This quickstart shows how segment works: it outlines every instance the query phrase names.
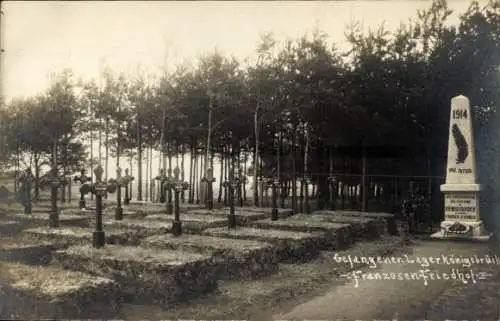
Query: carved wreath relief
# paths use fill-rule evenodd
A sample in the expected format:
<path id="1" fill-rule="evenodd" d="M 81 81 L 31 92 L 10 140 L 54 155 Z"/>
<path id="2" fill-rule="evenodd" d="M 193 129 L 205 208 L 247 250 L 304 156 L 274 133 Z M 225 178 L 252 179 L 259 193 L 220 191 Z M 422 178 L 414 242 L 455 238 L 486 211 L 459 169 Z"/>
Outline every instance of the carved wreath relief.
<path id="1" fill-rule="evenodd" d="M 456 147 L 457 147 L 456 164 L 463 164 L 467 158 L 469 154 L 467 141 L 457 125 L 458 124 L 454 124 L 452 128 L 452 133 Z"/>

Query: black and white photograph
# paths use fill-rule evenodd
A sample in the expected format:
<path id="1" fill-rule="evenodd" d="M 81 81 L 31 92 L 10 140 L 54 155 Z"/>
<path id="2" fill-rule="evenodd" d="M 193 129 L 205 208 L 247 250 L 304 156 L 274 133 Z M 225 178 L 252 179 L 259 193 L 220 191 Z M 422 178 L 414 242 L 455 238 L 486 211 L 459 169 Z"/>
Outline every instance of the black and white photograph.
<path id="1" fill-rule="evenodd" d="M 0 2 L 0 319 L 5 320 L 249 320 L 253 321 L 300 320 L 500 320 L 500 0 L 195 1 L 6 1 Z"/>

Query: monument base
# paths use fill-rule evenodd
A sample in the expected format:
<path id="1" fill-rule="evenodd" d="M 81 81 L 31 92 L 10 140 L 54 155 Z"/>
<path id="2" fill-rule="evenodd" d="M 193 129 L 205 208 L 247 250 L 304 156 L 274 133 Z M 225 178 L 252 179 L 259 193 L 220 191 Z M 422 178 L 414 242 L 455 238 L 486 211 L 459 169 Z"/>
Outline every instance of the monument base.
<path id="1" fill-rule="evenodd" d="M 435 233 L 430 236 L 433 239 L 456 240 L 473 241 L 482 242 L 486 242 L 490 239 L 491 233 L 487 232 L 484 226 L 482 221 L 473 221 L 469 222 L 465 221 L 454 221 L 446 220 L 441 223 L 441 229 L 439 232 Z M 464 228 L 455 228 L 458 226 Z"/>

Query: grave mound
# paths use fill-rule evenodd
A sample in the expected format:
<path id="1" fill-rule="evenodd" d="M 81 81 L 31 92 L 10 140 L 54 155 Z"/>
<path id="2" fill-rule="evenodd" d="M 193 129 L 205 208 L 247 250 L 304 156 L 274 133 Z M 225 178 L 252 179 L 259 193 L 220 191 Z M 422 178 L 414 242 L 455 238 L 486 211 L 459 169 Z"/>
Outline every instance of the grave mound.
<path id="1" fill-rule="evenodd" d="M 258 220 L 264 219 L 270 217 L 270 214 L 263 212 L 238 211 L 236 211 L 235 209 L 235 215 L 237 224 L 242 225 L 246 225 L 251 222 Z M 229 209 L 215 209 L 211 210 L 203 209 L 199 209 L 195 210 L 191 210 L 187 213 L 195 215 L 216 216 L 228 218 L 227 217 L 229 214 Z"/>
<path id="2" fill-rule="evenodd" d="M 143 215 L 153 214 L 157 214 L 166 213 L 166 204 L 162 203 L 148 203 L 146 204 L 136 204 L 124 205 L 124 209 L 136 212 Z M 192 209 L 199 209 L 203 207 L 201 205 L 191 204 L 181 204 L 180 208 L 180 212 L 183 213 Z"/>
<path id="3" fill-rule="evenodd" d="M 166 250 L 138 247 L 107 245 L 102 248 L 96 249 L 90 246 L 76 246 L 63 250 L 54 252 L 54 263 L 68 269 L 75 269 L 116 280 L 121 286 L 123 296 L 127 301 L 131 300 L 137 303 L 156 301 L 168 303 L 191 298 L 216 289 L 217 285 L 215 276 L 216 268 L 209 255 L 180 251 Z"/>
<path id="4" fill-rule="evenodd" d="M 90 218 L 82 215 L 68 214 L 59 214 L 59 222 L 60 226 L 65 226 L 88 227 L 90 224 Z M 41 215 L 37 214 L 36 215 L 32 215 L 21 213 L 17 213 L 9 215 L 10 218 L 13 219 L 28 223 L 28 225 L 33 225 L 48 224 L 49 218 L 49 214 L 48 211 L 45 215 Z"/>
<path id="5" fill-rule="evenodd" d="M 288 219 L 273 221 L 270 219 L 261 220 L 251 223 L 253 227 L 264 229 L 277 229 L 286 231 L 310 233 L 319 233 L 323 235 L 325 247 L 324 249 L 342 249 L 354 242 L 353 237 L 352 229 L 350 224 L 331 223 L 331 222 L 307 220 L 307 216 L 305 220 Z"/>
<path id="6" fill-rule="evenodd" d="M 276 229 L 263 229 L 248 227 L 242 227 L 234 229 L 220 228 L 208 229 L 203 232 L 204 235 L 226 238 L 252 240 L 274 244 L 276 251 L 276 256 L 278 261 L 291 262 L 297 262 L 306 261 L 314 258 L 318 255 L 320 250 L 326 247 L 324 233 L 310 233 L 287 231 Z"/>
<path id="7" fill-rule="evenodd" d="M 146 216 L 146 213 L 129 209 L 125 207 L 123 207 L 123 217 L 126 218 L 134 219 L 138 219 L 142 218 Z M 116 207 L 111 207 L 113 208 L 108 208 L 105 210 L 103 210 L 103 215 L 106 217 L 114 217 Z M 95 215 L 95 210 L 91 213 Z"/>
<path id="8" fill-rule="evenodd" d="M 106 218 L 103 224 L 106 228 L 125 229 L 134 230 L 138 238 L 142 239 L 151 236 L 159 234 L 165 234 L 170 233 L 172 224 L 168 222 L 162 221 L 157 221 L 142 219 L 124 219 L 119 221 L 113 220 L 115 219 Z"/>
<path id="9" fill-rule="evenodd" d="M 185 234 L 180 237 L 175 237 L 171 235 L 159 235 L 148 238 L 141 243 L 144 246 L 196 252 L 211 255 L 218 269 L 217 277 L 223 279 L 235 279 L 259 277 L 276 271 L 278 267 L 275 250 L 273 244 L 262 242 L 249 240 L 235 239 L 196 235 L 189 235 Z"/>
<path id="10" fill-rule="evenodd" d="M 343 210 L 339 211 L 322 210 L 318 211 L 315 211 L 314 214 L 325 215 L 333 215 L 351 217 L 365 218 L 374 219 L 378 221 L 385 221 L 384 229 L 384 233 L 387 232 L 392 235 L 398 234 L 397 233 L 396 223 L 394 214 L 389 213 L 375 212 L 366 212 Z"/>
<path id="11" fill-rule="evenodd" d="M 306 220 L 316 222 L 327 222 L 341 224 L 349 224 L 351 228 L 353 234 L 353 238 L 358 239 L 372 239 L 376 238 L 384 233 L 385 229 L 385 221 L 380 219 L 378 220 L 370 218 L 362 217 L 346 216 L 335 214 L 331 215 L 327 214 L 318 214 L 314 213 L 310 215 L 306 214 L 300 214 L 296 215 L 291 218 L 293 220 L 305 221 Z"/>
<path id="12" fill-rule="evenodd" d="M 86 209 L 74 208 L 65 208 L 60 210 L 60 214 L 62 215 L 66 215 L 70 214 L 75 215 L 87 215 L 93 212 Z M 47 213 L 51 210 L 47 210 L 46 213 Z"/>
<path id="13" fill-rule="evenodd" d="M 260 207 L 250 206 L 248 207 L 235 207 L 236 212 L 237 211 L 246 212 L 259 213 L 263 213 L 267 214 L 267 217 L 270 217 L 272 210 L 272 208 L 268 207 Z M 290 209 L 278 208 L 278 217 L 281 218 L 286 218 L 292 216 L 294 213 L 292 209 Z M 224 210 L 229 210 L 229 208 L 225 206 Z"/>
<path id="14" fill-rule="evenodd" d="M 51 210 L 51 205 L 50 203 L 48 204 L 33 204 L 32 211 L 33 214 L 41 214 L 46 213 L 48 214 Z M 59 212 L 67 211 L 69 213 L 75 212 L 79 209 L 76 204 L 72 205 L 68 204 L 64 205 L 65 204 L 58 203 L 57 206 Z"/>
<path id="15" fill-rule="evenodd" d="M 35 228 L 27 229 L 23 231 L 23 238 L 30 242 L 50 242 L 54 244 L 59 248 L 63 248 L 73 245 L 83 245 L 92 243 L 92 228 L 70 227 L 48 228 L 50 227 L 39 227 Z M 111 244 L 124 244 L 131 245 L 138 244 L 142 238 L 136 231 L 131 230 L 105 229 L 106 243 Z"/>
<path id="16" fill-rule="evenodd" d="M 0 236 L 9 235 L 15 234 L 20 232 L 22 230 L 23 226 L 17 221 L 0 221 Z"/>
<path id="17" fill-rule="evenodd" d="M 226 226 L 228 224 L 227 219 L 220 216 L 203 215 L 193 214 L 182 214 L 181 218 L 183 229 L 186 232 L 198 233 L 206 229 L 211 228 Z M 151 215 L 147 215 L 144 219 L 155 221 L 169 222 L 171 224 L 174 219 L 172 215 L 160 214 L 153 214 Z"/>
<path id="18" fill-rule="evenodd" d="M 25 242 L 19 239 L 3 238 L 0 241 L 0 260 L 17 262 L 30 265 L 46 265 L 50 263 L 52 257 L 51 252 L 57 248 L 51 242 L 33 243 Z"/>
<path id="19" fill-rule="evenodd" d="M 111 318 L 115 316 L 118 310 L 117 298 L 119 293 L 117 284 L 110 279 L 88 275 L 84 273 L 65 270 L 54 266 L 35 267 L 16 263 L 0 261 L 0 310 L 1 319 L 36 320 L 44 319 Z"/>

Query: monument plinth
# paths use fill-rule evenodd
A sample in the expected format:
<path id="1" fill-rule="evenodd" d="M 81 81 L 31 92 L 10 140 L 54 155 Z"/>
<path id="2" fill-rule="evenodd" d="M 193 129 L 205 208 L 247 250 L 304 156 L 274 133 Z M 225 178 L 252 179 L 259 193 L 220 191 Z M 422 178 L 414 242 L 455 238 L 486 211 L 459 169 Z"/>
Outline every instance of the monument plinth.
<path id="1" fill-rule="evenodd" d="M 451 104 L 446 179 L 445 184 L 441 185 L 440 190 L 444 193 L 445 203 L 444 209 L 445 213 L 445 218 L 441 225 L 441 230 L 437 233 L 433 234 L 432 237 L 437 238 L 462 238 L 482 240 L 487 240 L 489 235 L 484 228 L 483 222 L 480 217 L 479 206 L 479 194 L 481 187 L 477 180 L 474 136 L 473 133 L 471 111 L 469 101 L 467 97 L 461 95 L 451 99 Z"/>

